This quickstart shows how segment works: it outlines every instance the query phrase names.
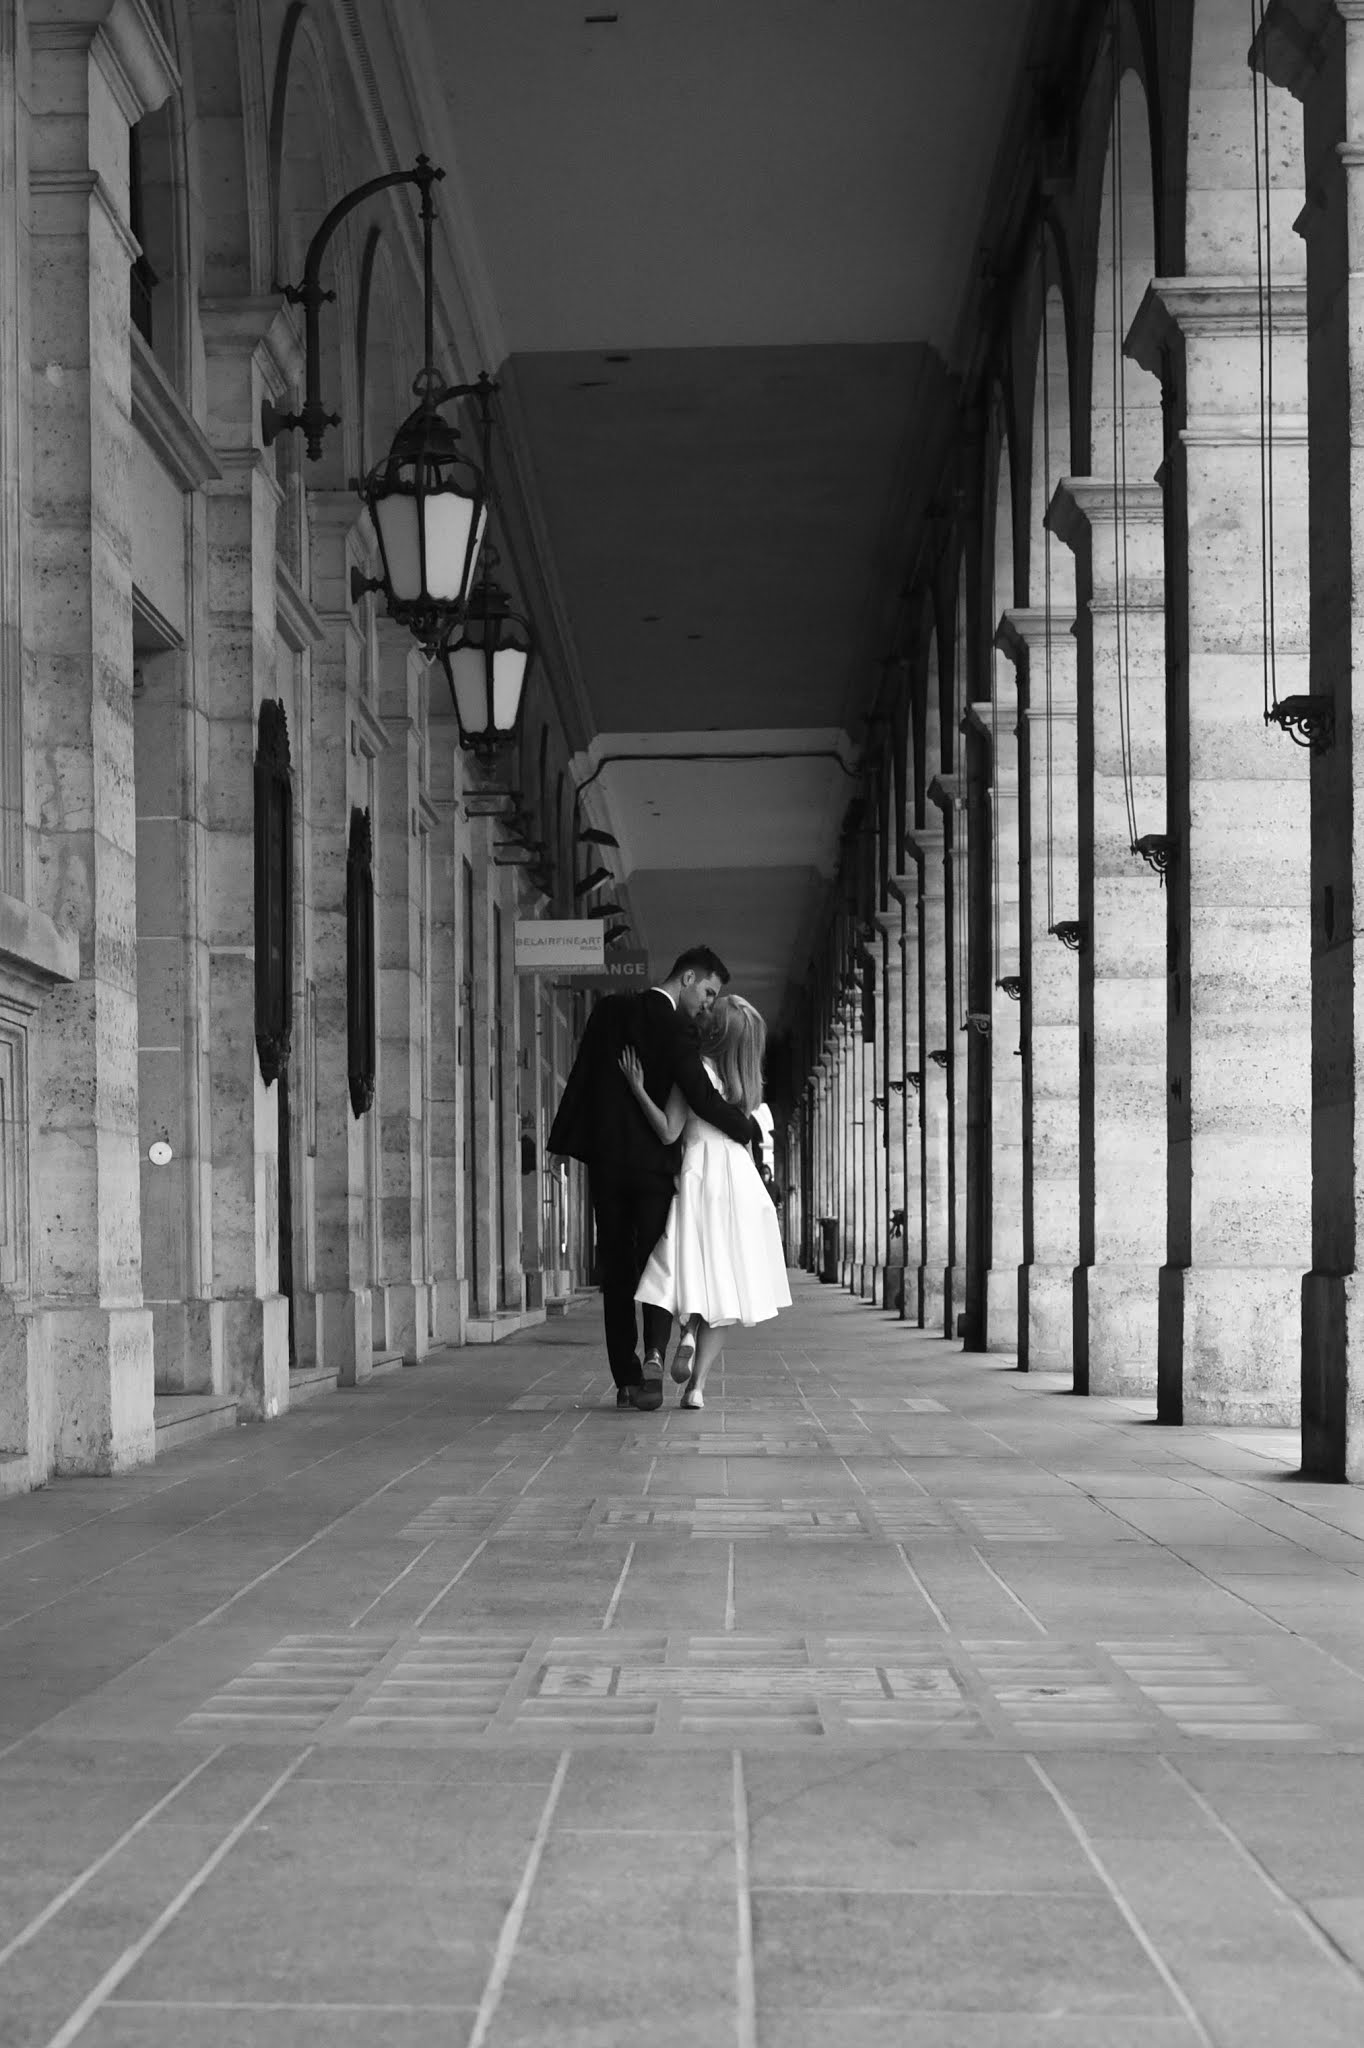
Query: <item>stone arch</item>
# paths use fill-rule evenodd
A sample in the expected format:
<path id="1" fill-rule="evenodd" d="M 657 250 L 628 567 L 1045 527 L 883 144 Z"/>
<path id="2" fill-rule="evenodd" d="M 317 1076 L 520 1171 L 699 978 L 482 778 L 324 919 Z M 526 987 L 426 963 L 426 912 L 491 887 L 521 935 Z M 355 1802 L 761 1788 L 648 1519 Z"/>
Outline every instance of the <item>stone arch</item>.
<path id="1" fill-rule="evenodd" d="M 1123 72 L 1112 102 L 1094 246 L 1094 296 L 1088 434 L 1091 471 L 1121 483 L 1127 474 L 1144 484 L 1153 479 L 1164 455 L 1160 379 L 1126 355 L 1122 344 L 1155 269 L 1157 228 L 1148 107 L 1140 76 L 1132 69 Z"/>
<path id="2" fill-rule="evenodd" d="M 362 474 L 384 458 L 400 422 L 413 407 L 411 383 L 420 363 L 406 317 L 407 301 L 399 290 L 390 239 L 373 223 L 365 233 L 359 280 L 356 333 L 357 449 L 356 474 Z"/>
<path id="3" fill-rule="evenodd" d="M 277 188 L 273 195 L 273 241 L 282 274 L 278 283 L 301 281 L 308 244 L 326 214 L 349 186 L 373 172 L 344 163 L 341 136 L 360 131 L 340 102 L 334 82 L 344 77 L 344 67 L 329 53 L 311 10 L 288 17 L 292 25 L 284 66 L 276 78 L 271 127 L 276 132 Z M 327 434 L 321 457 L 306 464 L 307 483 L 319 488 L 344 489 L 358 468 L 361 439 L 356 351 L 348 340 L 357 333 L 357 263 L 354 238 L 365 228 L 354 216 L 337 233 L 324 261 L 324 279 L 337 294 L 319 322 L 323 402 L 341 415 L 341 426 Z"/>

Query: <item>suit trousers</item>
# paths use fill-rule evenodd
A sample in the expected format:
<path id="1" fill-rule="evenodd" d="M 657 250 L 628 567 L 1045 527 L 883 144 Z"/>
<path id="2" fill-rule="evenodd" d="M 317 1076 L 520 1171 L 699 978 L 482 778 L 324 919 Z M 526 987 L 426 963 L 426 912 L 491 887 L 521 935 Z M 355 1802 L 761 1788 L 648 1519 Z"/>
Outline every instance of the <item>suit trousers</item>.
<path id="1" fill-rule="evenodd" d="M 639 1383 L 642 1376 L 637 1343 L 635 1288 L 658 1239 L 663 1235 L 674 1194 L 673 1180 L 653 1177 L 630 1180 L 590 1171 L 589 1178 L 596 1234 L 598 1281 L 602 1291 L 606 1346 L 611 1375 L 618 1387 Z M 644 1349 L 665 1351 L 671 1331 L 671 1313 L 652 1305 L 643 1305 Z"/>

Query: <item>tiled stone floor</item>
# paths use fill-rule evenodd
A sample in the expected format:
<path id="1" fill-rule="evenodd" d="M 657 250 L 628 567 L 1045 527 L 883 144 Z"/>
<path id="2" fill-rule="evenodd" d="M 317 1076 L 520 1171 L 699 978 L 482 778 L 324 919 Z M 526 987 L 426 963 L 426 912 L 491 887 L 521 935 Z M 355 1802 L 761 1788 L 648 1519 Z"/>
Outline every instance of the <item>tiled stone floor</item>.
<path id="1" fill-rule="evenodd" d="M 1195 2048 L 1360 2048 L 1364 2023 L 1364 1492 L 1300 1483 L 1284 1432 L 1160 1430 L 1139 1404 L 1081 1400 L 798 1279 L 792 1312 L 735 1342 L 704 1414 L 616 1412 L 601 1363 L 595 1303 L 516 1343 L 466 1351 L 170 1454 L 150 1471 L 0 1503 L 0 2048 L 532 2048 Z"/>

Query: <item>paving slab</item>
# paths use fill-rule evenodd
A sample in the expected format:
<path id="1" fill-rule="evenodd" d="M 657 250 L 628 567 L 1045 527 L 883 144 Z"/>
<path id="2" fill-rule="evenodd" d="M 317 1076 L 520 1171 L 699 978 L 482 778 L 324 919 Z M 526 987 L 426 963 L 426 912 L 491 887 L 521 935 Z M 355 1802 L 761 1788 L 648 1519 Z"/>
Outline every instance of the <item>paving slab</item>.
<path id="1" fill-rule="evenodd" d="M 1299 1482 L 1284 1432 L 1158 1430 L 1141 1402 L 1075 1399 L 1054 1375 L 1022 1375 L 796 1275 L 794 1307 L 776 1325 L 732 1338 L 701 1413 L 616 1411 L 592 1301 L 497 1346 L 444 1354 L 355 1390 L 322 1389 L 298 1413 L 175 1448 L 146 1471 L 0 1501 L 0 2030 L 4 2048 L 309 2048 L 340 2043 L 788 2048 L 1321 2048 L 1364 2040 L 1364 1515 L 1357 1494 Z"/>

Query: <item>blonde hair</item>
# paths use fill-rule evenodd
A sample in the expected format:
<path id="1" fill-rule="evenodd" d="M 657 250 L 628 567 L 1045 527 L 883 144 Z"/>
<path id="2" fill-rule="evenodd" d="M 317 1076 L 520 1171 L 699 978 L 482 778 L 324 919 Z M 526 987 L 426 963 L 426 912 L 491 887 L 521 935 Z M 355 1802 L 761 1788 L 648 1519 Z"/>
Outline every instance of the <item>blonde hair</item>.
<path id="1" fill-rule="evenodd" d="M 730 1102 L 752 1113 L 762 1100 L 762 1064 L 765 1050 L 766 1030 L 764 1019 L 752 1004 L 736 994 L 720 995 L 710 1012 L 708 1053 L 720 1074 L 722 1091 Z"/>

